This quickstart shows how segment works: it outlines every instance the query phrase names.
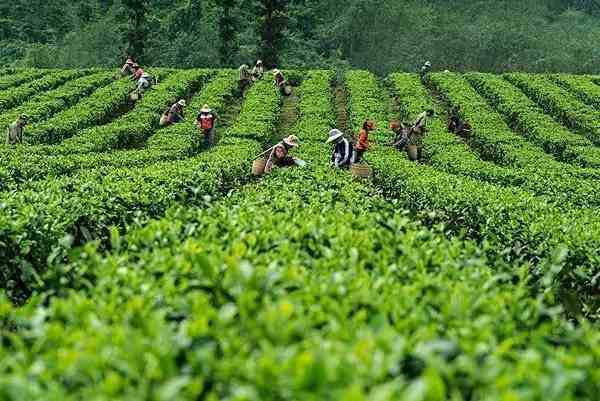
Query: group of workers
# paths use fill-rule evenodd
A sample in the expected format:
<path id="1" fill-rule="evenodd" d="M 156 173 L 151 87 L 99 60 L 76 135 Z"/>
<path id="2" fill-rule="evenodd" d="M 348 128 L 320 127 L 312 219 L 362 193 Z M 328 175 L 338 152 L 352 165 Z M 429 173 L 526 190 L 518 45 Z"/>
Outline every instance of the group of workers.
<path id="1" fill-rule="evenodd" d="M 244 64 L 239 67 L 239 90 L 243 93 L 247 89 L 255 82 L 262 79 L 264 75 L 264 66 L 262 60 L 258 60 L 255 65 L 251 71 L 247 64 Z"/>
<path id="2" fill-rule="evenodd" d="M 263 78 L 265 70 L 262 60 L 258 60 L 251 71 L 247 64 L 244 64 L 239 67 L 239 91 L 242 93 L 257 81 Z M 272 72 L 274 85 L 279 88 L 280 92 L 284 95 L 289 96 L 291 93 L 291 87 L 288 81 L 279 69 L 273 69 Z"/>
<path id="3" fill-rule="evenodd" d="M 195 123 L 199 130 L 203 138 L 203 145 L 207 148 L 213 146 L 215 143 L 215 132 L 218 119 L 218 113 L 207 104 L 204 104 L 201 109 L 197 112 Z M 181 99 L 169 107 L 163 114 L 160 120 L 160 126 L 166 126 L 185 121 L 184 113 L 187 106 L 187 103 L 185 99 Z"/>
<path id="4" fill-rule="evenodd" d="M 139 96 L 143 96 L 144 92 L 150 89 L 155 80 L 152 76 L 143 70 L 135 60 L 133 57 L 129 56 L 124 64 L 121 69 L 121 75 L 125 76 L 129 76 L 129 80 L 136 82 L 136 86 L 135 91 Z"/>
<path id="5" fill-rule="evenodd" d="M 331 129 L 326 144 L 333 144 L 330 165 L 336 168 L 348 168 L 352 165 L 362 161 L 366 151 L 370 149 L 369 135 L 376 127 L 373 121 L 365 119 L 357 139 L 348 137 L 338 129 Z M 413 124 L 395 121 L 390 122 L 390 128 L 395 134 L 394 140 L 389 144 L 400 150 L 406 150 L 412 160 L 416 160 L 417 156 L 407 151 L 410 146 L 416 146 L 427 131 L 428 122 L 435 116 L 434 110 L 428 109 L 419 114 Z M 268 157 L 264 172 L 269 174 L 274 166 L 281 167 L 286 167 L 305 164 L 302 160 L 289 156 L 289 150 L 300 145 L 297 136 L 292 135 L 285 138 L 267 151 Z"/>
<path id="6" fill-rule="evenodd" d="M 331 165 L 337 168 L 345 168 L 362 161 L 365 153 L 370 149 L 369 135 L 375 128 L 374 122 L 365 120 L 358 134 L 358 138 L 348 138 L 340 129 L 332 129 L 326 142 L 333 145 L 331 160 Z M 400 151 L 405 150 L 412 160 L 417 160 L 416 146 L 427 131 L 428 123 L 434 115 L 434 110 L 429 109 L 422 112 L 412 124 L 399 121 L 391 121 L 389 128 L 396 134 L 390 144 Z M 294 135 L 290 135 L 274 146 L 266 151 L 268 155 L 265 167 L 265 173 L 269 173 L 274 167 L 303 166 L 305 162 L 289 155 L 290 149 L 299 146 L 299 139 Z M 215 145 L 215 130 L 219 116 L 207 103 L 197 113 L 195 123 L 203 138 L 204 148 Z M 121 70 L 121 75 L 129 75 L 131 80 L 136 81 L 136 91 L 141 95 L 152 86 L 154 79 L 141 68 L 132 57 L 128 57 Z M 263 78 L 265 72 L 263 62 L 259 59 L 251 71 L 247 65 L 242 65 L 239 69 L 239 88 L 242 93 L 255 82 Z M 166 110 L 161 117 L 160 125 L 165 126 L 185 121 L 184 113 L 187 106 L 186 99 L 180 99 Z M 23 114 L 7 127 L 6 144 L 17 144 L 23 142 L 24 131 L 28 121 L 28 116 Z M 469 123 L 461 119 L 459 107 L 454 107 L 451 112 L 448 124 L 448 131 L 466 138 L 471 129 Z M 280 70 L 273 69 L 274 84 L 287 96 L 291 93 L 288 88 L 289 84 Z M 428 60 L 420 69 L 420 76 L 423 81 L 431 69 L 431 64 Z"/>
<path id="7" fill-rule="evenodd" d="M 329 133 L 329 137 L 326 143 L 332 143 L 333 147 L 331 159 L 331 166 L 338 168 L 344 168 L 356 163 L 360 163 L 362 160 L 366 151 L 370 148 L 369 139 L 369 134 L 375 129 L 375 125 L 371 120 L 366 120 L 363 124 L 356 142 L 349 139 L 338 129 L 332 129 Z M 395 121 L 390 122 L 390 129 L 394 132 L 395 136 L 391 144 L 399 150 L 407 150 L 408 146 L 412 145 L 416 145 L 427 131 L 427 126 L 429 121 L 434 115 L 434 110 L 426 110 L 418 116 L 413 124 Z M 409 154 L 409 157 L 414 158 L 413 154 Z"/>

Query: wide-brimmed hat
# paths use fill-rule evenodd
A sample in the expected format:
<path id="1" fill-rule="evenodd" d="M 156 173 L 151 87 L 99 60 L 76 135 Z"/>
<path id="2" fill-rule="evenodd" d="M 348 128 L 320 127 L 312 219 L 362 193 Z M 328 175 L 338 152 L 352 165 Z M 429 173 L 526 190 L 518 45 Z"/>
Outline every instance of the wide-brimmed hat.
<path id="1" fill-rule="evenodd" d="M 299 141 L 298 137 L 294 135 L 291 135 L 284 138 L 283 141 L 286 145 L 293 147 L 295 147 L 299 146 Z"/>
<path id="2" fill-rule="evenodd" d="M 425 65 L 430 67 L 431 66 L 431 62 L 429 61 L 427 61 L 426 60 Z"/>
<path id="3" fill-rule="evenodd" d="M 21 114 L 19 117 L 20 120 L 24 121 L 28 121 L 29 117 L 27 114 Z"/>
<path id="4" fill-rule="evenodd" d="M 259 60 L 255 63 L 258 65 L 259 64 L 263 64 L 262 60 Z"/>
<path id="5" fill-rule="evenodd" d="M 278 69 L 274 69 L 273 72 L 274 75 L 276 75 L 282 72 Z"/>
<path id="6" fill-rule="evenodd" d="M 182 99 L 178 101 L 178 103 L 180 106 L 185 107 L 186 105 L 186 101 L 183 99 Z"/>
<path id="7" fill-rule="evenodd" d="M 329 137 L 326 142 L 326 143 L 330 143 L 343 136 L 344 134 L 340 130 L 336 129 L 332 129 L 329 133 Z"/>
<path id="8" fill-rule="evenodd" d="M 135 63 L 133 63 L 130 65 L 134 68 L 140 68 L 139 64 L 134 62 Z"/>
<path id="9" fill-rule="evenodd" d="M 207 104 L 203 105 L 203 106 L 200 111 L 206 113 L 210 112 L 211 110 L 211 109 L 208 104 Z"/>

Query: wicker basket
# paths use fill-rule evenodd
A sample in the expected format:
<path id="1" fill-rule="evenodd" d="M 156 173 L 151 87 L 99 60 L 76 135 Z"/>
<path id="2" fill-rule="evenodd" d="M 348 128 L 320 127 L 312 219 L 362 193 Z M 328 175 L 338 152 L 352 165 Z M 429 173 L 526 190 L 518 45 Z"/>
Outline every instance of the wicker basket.
<path id="1" fill-rule="evenodd" d="M 131 101 L 136 102 L 139 98 L 139 93 L 136 91 L 130 93 L 129 97 Z"/>
<path id="2" fill-rule="evenodd" d="M 292 86 L 290 85 L 285 85 L 284 89 L 283 90 L 283 91 L 286 96 L 290 96 L 292 93 Z"/>
<path id="3" fill-rule="evenodd" d="M 353 176 L 361 178 L 369 178 L 372 176 L 373 172 L 372 168 L 369 165 L 365 164 L 352 164 L 351 167 L 351 171 Z"/>
<path id="4" fill-rule="evenodd" d="M 259 176 L 264 175 L 264 172 L 267 160 L 263 158 L 258 159 L 254 160 L 252 167 L 252 174 L 256 176 Z"/>
<path id="5" fill-rule="evenodd" d="M 418 150 L 417 145 L 412 144 L 407 146 L 406 148 L 407 154 L 410 160 L 414 161 L 418 160 Z"/>

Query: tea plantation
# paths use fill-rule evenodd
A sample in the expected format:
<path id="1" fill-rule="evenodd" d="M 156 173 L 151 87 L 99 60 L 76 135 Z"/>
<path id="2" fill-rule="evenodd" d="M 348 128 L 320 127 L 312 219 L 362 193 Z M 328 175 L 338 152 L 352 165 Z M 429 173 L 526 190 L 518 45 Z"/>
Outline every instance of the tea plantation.
<path id="1" fill-rule="evenodd" d="M 344 401 L 531 401 L 600 400 L 600 77 L 591 76 L 467 73 L 433 73 L 422 83 L 416 74 L 398 73 L 382 79 L 366 71 L 285 71 L 295 84 L 293 96 L 282 98 L 270 80 L 257 81 L 242 97 L 238 93 L 237 71 L 152 69 L 160 83 L 134 104 L 127 99 L 133 84 L 106 70 L 43 70 L 3 69 L 0 76 L 0 121 L 3 128 L 25 112 L 29 117 L 23 145 L 0 145 L 0 400 L 25 401 L 111 400 Z M 330 147 L 324 143 L 331 127 L 356 133 L 367 117 L 378 124 L 366 159 L 375 172 L 371 180 L 354 179 L 349 171 L 329 168 Z M 386 144 L 394 134 L 386 129 L 390 120 L 411 120 L 428 107 L 436 111 L 418 163 Z M 302 145 L 291 152 L 309 163 L 304 168 L 278 169 L 262 179 L 251 176 L 252 161 L 265 149 L 290 133 L 299 136 Z M 216 147 L 202 149 L 194 122 L 196 111 L 207 102 L 220 114 Z M 159 115 L 181 97 L 188 101 L 185 122 L 160 128 Z M 457 106 L 473 130 L 466 140 L 446 131 L 448 111 Z"/>

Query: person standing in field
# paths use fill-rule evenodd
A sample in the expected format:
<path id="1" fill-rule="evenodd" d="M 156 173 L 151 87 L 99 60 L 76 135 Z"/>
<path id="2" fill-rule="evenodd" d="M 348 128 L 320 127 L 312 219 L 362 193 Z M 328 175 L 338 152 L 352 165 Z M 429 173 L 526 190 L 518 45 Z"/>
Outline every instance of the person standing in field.
<path id="1" fill-rule="evenodd" d="M 263 171 L 267 174 L 271 172 L 274 166 L 281 167 L 288 167 L 296 165 L 302 165 L 306 164 L 302 161 L 289 156 L 289 151 L 293 148 L 299 146 L 299 140 L 294 134 L 286 137 L 272 148 Z"/>
<path id="2" fill-rule="evenodd" d="M 367 120 L 363 124 L 362 128 L 359 132 L 358 142 L 355 144 L 354 149 L 356 154 L 355 157 L 355 163 L 361 162 L 365 152 L 370 148 L 369 139 L 369 133 L 375 129 L 375 125 L 373 121 Z"/>
<path id="3" fill-rule="evenodd" d="M 207 148 L 213 146 L 215 141 L 215 134 L 216 124 L 218 119 L 218 115 L 214 110 L 210 108 L 208 104 L 205 104 L 201 109 L 197 116 L 196 121 L 198 127 L 203 134 L 204 142 L 204 147 Z"/>
<path id="4" fill-rule="evenodd" d="M 355 153 L 353 148 L 349 140 L 345 138 L 343 132 L 337 129 L 332 129 L 329 133 L 329 137 L 326 143 L 334 143 L 333 151 L 331 159 L 331 166 L 337 168 L 349 168 L 353 161 Z"/>
<path id="5" fill-rule="evenodd" d="M 7 131 L 6 144 L 9 145 L 21 144 L 23 140 L 24 133 L 24 129 L 28 122 L 28 117 L 23 114 L 15 121 L 8 126 Z"/>
<path id="6" fill-rule="evenodd" d="M 252 71 L 252 77 L 253 81 L 261 80 L 264 74 L 264 68 L 262 60 L 258 60 Z"/>

